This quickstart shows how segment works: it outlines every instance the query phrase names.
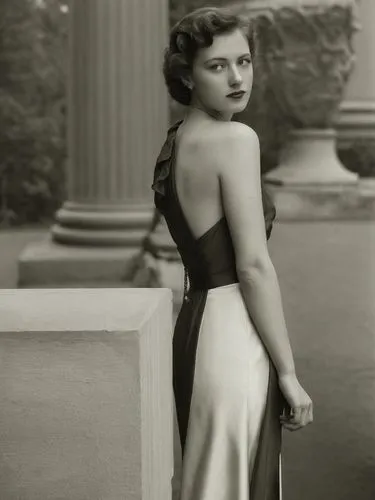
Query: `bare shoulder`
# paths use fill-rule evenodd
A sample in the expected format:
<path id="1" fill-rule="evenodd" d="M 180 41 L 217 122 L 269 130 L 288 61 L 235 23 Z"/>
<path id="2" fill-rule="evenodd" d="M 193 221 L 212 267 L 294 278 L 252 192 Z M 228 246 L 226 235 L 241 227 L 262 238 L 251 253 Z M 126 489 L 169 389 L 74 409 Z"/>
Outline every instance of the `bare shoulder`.
<path id="1" fill-rule="evenodd" d="M 211 140 L 217 142 L 218 146 L 223 150 L 232 145 L 237 147 L 241 144 L 248 145 L 248 143 L 259 146 L 259 140 L 257 134 L 252 128 L 245 124 L 240 122 L 217 122 L 211 130 Z"/>
<path id="2" fill-rule="evenodd" d="M 228 141 L 254 140 L 258 140 L 258 137 L 255 131 L 249 126 L 243 123 L 239 122 L 232 121 L 230 122 L 221 122 L 220 125 L 221 125 L 220 129 L 222 133 L 226 136 Z"/>
<path id="3" fill-rule="evenodd" d="M 215 146 L 212 150 L 214 157 L 215 163 L 219 171 L 218 173 L 228 171 L 228 165 L 230 165 L 230 170 L 232 174 L 236 172 L 241 173 L 245 170 L 249 170 L 252 165 L 256 170 L 259 166 L 260 149 L 258 136 L 252 128 L 245 124 L 238 122 L 222 122 L 215 128 L 213 140 L 215 141 Z"/>

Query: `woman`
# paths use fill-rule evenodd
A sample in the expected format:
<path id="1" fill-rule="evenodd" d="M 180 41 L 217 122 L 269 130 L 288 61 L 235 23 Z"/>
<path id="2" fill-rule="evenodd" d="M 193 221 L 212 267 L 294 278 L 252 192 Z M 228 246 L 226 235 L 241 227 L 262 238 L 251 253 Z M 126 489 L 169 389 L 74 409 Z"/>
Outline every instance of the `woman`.
<path id="1" fill-rule="evenodd" d="M 282 427 L 292 431 L 302 428 L 312 421 L 312 401 L 298 381 L 285 323 L 277 277 L 266 246 L 276 212 L 261 183 L 259 142 L 256 133 L 246 125 L 231 121 L 233 114 L 244 111 L 252 89 L 254 45 L 249 26 L 239 17 L 221 8 L 202 8 L 187 15 L 172 28 L 164 62 L 164 76 L 170 94 L 175 100 L 188 107 L 184 120 L 171 127 L 156 163 L 153 186 L 156 206 L 164 216 L 188 274 L 190 285 L 188 292 L 186 273 L 184 301 L 176 322 L 173 343 L 173 382 L 183 458 L 180 500 L 274 500 L 280 498 L 280 455 Z"/>

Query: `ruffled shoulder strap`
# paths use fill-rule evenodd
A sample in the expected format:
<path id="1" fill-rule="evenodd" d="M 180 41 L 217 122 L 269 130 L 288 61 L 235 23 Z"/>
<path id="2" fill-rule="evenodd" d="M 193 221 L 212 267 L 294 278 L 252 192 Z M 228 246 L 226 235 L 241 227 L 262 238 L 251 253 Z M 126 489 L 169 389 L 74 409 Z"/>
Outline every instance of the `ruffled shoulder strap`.
<path id="1" fill-rule="evenodd" d="M 176 133 L 179 126 L 183 120 L 180 120 L 168 129 L 167 137 L 157 158 L 154 170 L 154 176 L 152 185 L 152 189 L 160 196 L 164 197 L 166 194 L 166 185 L 170 172 L 170 168 L 172 155 L 173 151 L 174 143 Z"/>

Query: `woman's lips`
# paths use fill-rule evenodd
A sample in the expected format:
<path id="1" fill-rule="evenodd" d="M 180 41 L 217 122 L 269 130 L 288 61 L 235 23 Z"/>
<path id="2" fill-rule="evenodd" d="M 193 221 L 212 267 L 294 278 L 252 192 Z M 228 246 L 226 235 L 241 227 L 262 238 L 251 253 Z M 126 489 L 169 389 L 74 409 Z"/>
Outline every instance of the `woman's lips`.
<path id="1" fill-rule="evenodd" d="M 236 99 L 240 99 L 247 93 L 244 91 L 237 91 L 239 92 L 234 92 L 230 94 L 227 95 L 228 98 Z"/>

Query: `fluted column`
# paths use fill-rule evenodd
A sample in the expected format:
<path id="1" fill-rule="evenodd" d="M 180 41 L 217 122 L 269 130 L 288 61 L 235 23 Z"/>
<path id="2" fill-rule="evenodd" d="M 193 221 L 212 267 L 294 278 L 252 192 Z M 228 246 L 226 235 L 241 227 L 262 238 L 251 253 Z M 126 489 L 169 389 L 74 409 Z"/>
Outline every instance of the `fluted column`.
<path id="1" fill-rule="evenodd" d="M 351 75 L 336 123 L 339 135 L 339 139 L 341 143 L 350 142 L 357 139 L 375 141 L 375 33 L 374 29 L 375 17 L 375 0 L 357 0 L 359 18 L 361 26 L 361 30 L 356 34 L 354 41 L 355 51 L 357 58 L 353 74 Z"/>
<path id="2" fill-rule="evenodd" d="M 162 59 L 168 31 L 168 0 L 80 0 L 71 2 L 70 19 L 69 69 L 68 86 L 68 155 L 67 188 L 68 198 L 56 215 L 57 223 L 52 229 L 53 240 L 60 243 L 80 245 L 138 247 L 152 217 L 152 194 L 151 189 L 153 165 L 168 126 L 168 99 L 162 75 Z"/>
<path id="3" fill-rule="evenodd" d="M 123 286 L 128 268 L 132 266 L 132 258 L 138 250 L 151 222 L 153 213 L 153 196 L 151 188 L 155 161 L 165 138 L 169 122 L 168 96 L 162 73 L 163 55 L 168 36 L 168 0 L 75 0 L 70 2 L 69 19 L 68 124 L 67 198 L 56 214 L 56 221 L 46 239 L 29 243 L 18 258 L 18 287 L 57 286 L 82 286 L 83 282 L 90 286 Z"/>

